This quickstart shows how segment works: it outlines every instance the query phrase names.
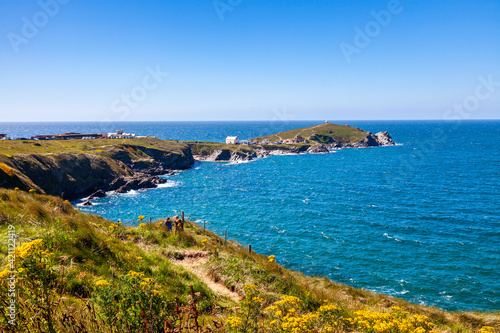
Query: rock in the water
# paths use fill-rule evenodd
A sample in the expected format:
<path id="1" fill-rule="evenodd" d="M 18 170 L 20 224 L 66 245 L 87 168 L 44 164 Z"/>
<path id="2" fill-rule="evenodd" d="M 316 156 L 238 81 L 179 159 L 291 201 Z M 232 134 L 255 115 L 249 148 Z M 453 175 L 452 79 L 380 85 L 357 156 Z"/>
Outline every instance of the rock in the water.
<path id="1" fill-rule="evenodd" d="M 116 193 L 125 193 L 129 191 L 131 189 L 126 185 L 124 185 L 115 190 Z"/>
<path id="2" fill-rule="evenodd" d="M 86 201 L 81 205 L 86 206 L 92 206 L 92 203 L 88 200 Z"/>
<path id="3" fill-rule="evenodd" d="M 103 190 L 99 190 L 95 192 L 88 197 L 89 200 L 97 198 L 101 198 L 106 196 L 106 194 Z"/>
<path id="4" fill-rule="evenodd" d="M 395 144 L 392 139 L 392 138 L 388 132 L 386 131 L 382 131 L 384 132 L 379 132 L 375 134 L 376 139 L 380 146 L 382 146 L 395 145 Z"/>

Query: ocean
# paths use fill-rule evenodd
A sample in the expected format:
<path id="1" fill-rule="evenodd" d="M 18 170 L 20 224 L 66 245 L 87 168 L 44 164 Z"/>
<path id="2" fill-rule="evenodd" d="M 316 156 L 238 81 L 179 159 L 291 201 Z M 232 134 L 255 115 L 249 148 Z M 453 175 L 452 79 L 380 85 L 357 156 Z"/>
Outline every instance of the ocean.
<path id="1" fill-rule="evenodd" d="M 373 132 L 388 130 L 398 146 L 340 150 L 327 154 L 273 156 L 241 164 L 197 162 L 192 169 L 167 176 L 168 182 L 159 188 L 112 195 L 96 200 L 93 207 L 78 207 L 85 212 L 98 214 L 115 221 L 119 219 L 125 224 L 136 225 L 138 216 L 161 218 L 186 212 L 187 218 L 201 223 L 206 220 L 208 228 L 221 235 L 228 231 L 228 237 L 267 255 L 274 254 L 281 265 L 310 275 L 325 276 L 335 281 L 402 298 L 415 303 L 436 306 L 450 310 L 500 311 L 500 121 L 341 121 Z M 323 121 L 262 122 L 169 122 L 91 123 L 0 123 L 0 132 L 13 137 L 27 137 L 38 134 L 55 134 L 65 132 L 99 132 L 120 129 L 140 135 L 151 135 L 164 139 L 224 141 L 227 135 L 237 135 L 243 139 L 316 124 Z"/>

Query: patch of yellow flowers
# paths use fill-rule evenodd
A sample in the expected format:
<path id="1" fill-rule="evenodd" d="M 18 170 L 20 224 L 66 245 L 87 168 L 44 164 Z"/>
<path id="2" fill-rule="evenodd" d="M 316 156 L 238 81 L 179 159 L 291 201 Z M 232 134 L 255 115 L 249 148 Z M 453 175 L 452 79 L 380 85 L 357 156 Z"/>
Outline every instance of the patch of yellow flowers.
<path id="1" fill-rule="evenodd" d="M 144 274 L 139 272 L 136 272 L 131 270 L 127 275 L 127 276 L 134 277 L 140 277 L 144 276 Z"/>
<path id="2" fill-rule="evenodd" d="M 95 282 L 95 286 L 99 287 L 100 286 L 108 286 L 111 284 L 106 280 L 97 280 L 99 281 Z"/>
<path id="3" fill-rule="evenodd" d="M 373 333 L 431 333 L 435 325 L 425 316 L 416 314 L 412 315 L 398 307 L 393 307 L 390 312 L 376 312 L 369 310 L 359 310 L 350 315 L 336 305 L 326 301 L 315 311 L 306 311 L 303 301 L 296 296 L 284 295 L 280 299 L 264 309 L 264 330 L 271 332 L 296 333 L 318 332 L 343 332 L 347 331 Z M 233 331 L 239 331 L 246 316 L 230 316 L 227 321 L 228 327 Z M 255 294 L 257 290 L 256 285 L 245 285 L 244 289 L 247 295 L 253 291 L 250 302 L 263 304 L 263 299 Z M 485 327 L 478 333 L 493 333 L 491 329 Z"/>
<path id="4" fill-rule="evenodd" d="M 434 325 L 427 316 L 415 314 L 410 316 L 410 313 L 405 311 L 398 307 L 392 307 L 390 313 L 375 312 L 368 310 L 355 311 L 353 318 L 344 319 L 350 326 L 363 331 L 370 332 L 378 332 L 382 333 L 393 332 L 416 333 L 425 333 L 432 332 Z"/>
<path id="5" fill-rule="evenodd" d="M 43 245 L 43 239 L 37 239 L 30 242 L 26 243 L 25 243 L 15 249 L 16 257 L 23 258 L 33 253 L 34 252 L 39 250 Z"/>
<path id="6" fill-rule="evenodd" d="M 241 318 L 236 316 L 229 316 L 227 320 L 227 323 L 230 328 L 240 328 L 243 322 Z"/>

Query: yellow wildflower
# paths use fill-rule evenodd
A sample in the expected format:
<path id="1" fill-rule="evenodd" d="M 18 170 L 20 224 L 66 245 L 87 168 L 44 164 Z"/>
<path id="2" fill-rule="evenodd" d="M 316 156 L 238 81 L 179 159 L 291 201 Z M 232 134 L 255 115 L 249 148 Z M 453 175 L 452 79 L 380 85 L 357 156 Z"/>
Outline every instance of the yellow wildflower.
<path id="1" fill-rule="evenodd" d="M 257 303 L 262 303 L 263 301 L 264 300 L 260 297 L 253 297 L 252 300 L 253 301 Z"/>
<path id="2" fill-rule="evenodd" d="M 128 271 L 130 272 L 126 275 L 128 276 L 135 277 L 140 277 L 144 276 L 144 274 L 139 272 L 132 271 Z"/>
<path id="3" fill-rule="evenodd" d="M 494 333 L 495 331 L 494 327 L 488 326 L 483 326 L 479 331 L 479 333 Z"/>
<path id="4" fill-rule="evenodd" d="M 95 286 L 108 286 L 110 285 L 108 281 L 106 280 L 100 280 L 96 282 L 95 281 Z"/>
<path id="5" fill-rule="evenodd" d="M 30 242 L 22 244 L 21 246 L 16 248 L 16 255 L 21 258 L 23 258 L 31 254 L 35 251 L 39 249 L 43 244 L 43 239 L 37 239 Z"/>
<path id="6" fill-rule="evenodd" d="M 227 324 L 232 328 L 239 328 L 242 324 L 243 322 L 241 318 L 236 316 L 229 316 L 227 320 Z"/>
<path id="7" fill-rule="evenodd" d="M 5 277 L 9 274 L 9 270 L 5 269 L 4 270 L 0 272 L 0 279 L 4 278 Z"/>

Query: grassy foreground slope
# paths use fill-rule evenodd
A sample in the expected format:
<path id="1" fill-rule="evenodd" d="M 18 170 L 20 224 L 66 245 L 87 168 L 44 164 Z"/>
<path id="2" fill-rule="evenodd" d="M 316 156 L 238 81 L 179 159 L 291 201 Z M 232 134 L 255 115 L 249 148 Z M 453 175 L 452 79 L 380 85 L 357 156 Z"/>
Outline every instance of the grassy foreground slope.
<path id="1" fill-rule="evenodd" d="M 0 190 L 0 237 L 3 241 L 0 246 L 1 257 L 0 280 L 0 331 L 14 332 L 368 332 L 497 332 L 500 327 L 500 313 L 449 312 L 408 303 L 402 300 L 335 283 L 325 278 L 307 277 L 300 273 L 284 269 L 275 259 L 254 253 L 233 242 L 224 243 L 223 239 L 191 222 L 187 223 L 184 231 L 170 232 L 159 225 L 159 221 L 144 223 L 135 228 L 122 226 L 95 215 L 82 214 L 60 198 L 14 190 Z M 10 324 L 9 310 L 10 298 L 8 294 L 10 270 L 16 271 L 15 326 Z M 18 236 L 15 263 L 9 264 L 7 238 L 14 234 Z"/>

